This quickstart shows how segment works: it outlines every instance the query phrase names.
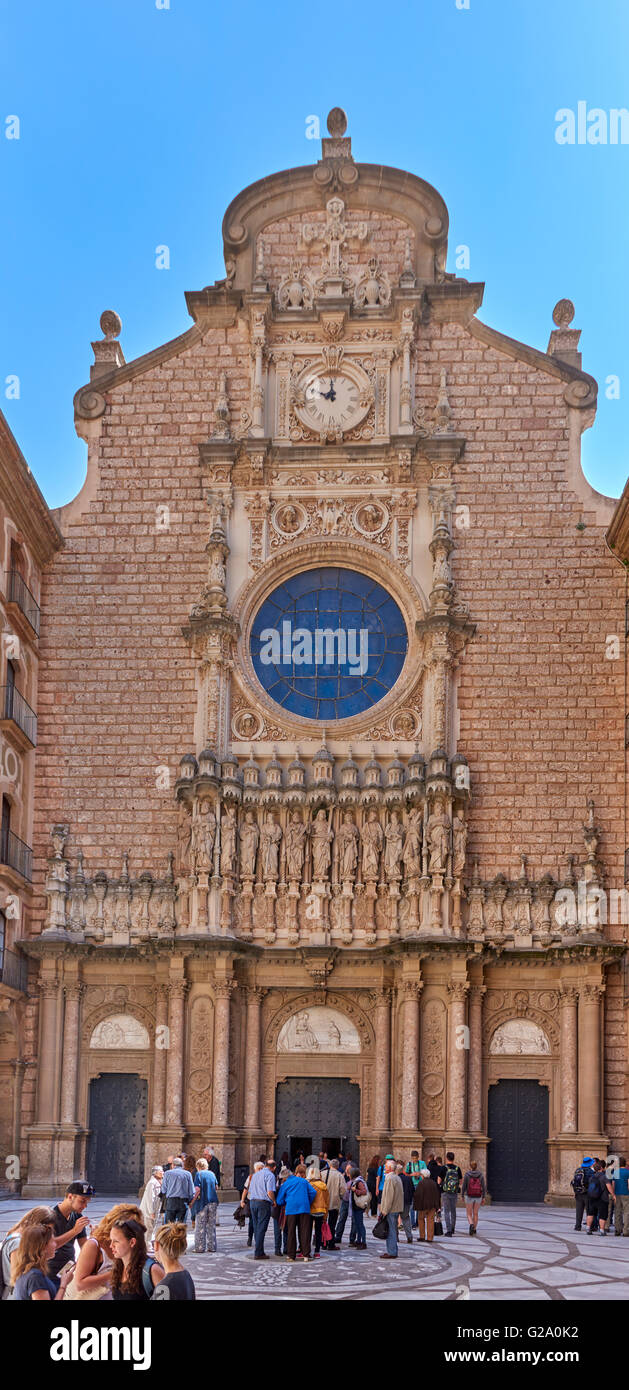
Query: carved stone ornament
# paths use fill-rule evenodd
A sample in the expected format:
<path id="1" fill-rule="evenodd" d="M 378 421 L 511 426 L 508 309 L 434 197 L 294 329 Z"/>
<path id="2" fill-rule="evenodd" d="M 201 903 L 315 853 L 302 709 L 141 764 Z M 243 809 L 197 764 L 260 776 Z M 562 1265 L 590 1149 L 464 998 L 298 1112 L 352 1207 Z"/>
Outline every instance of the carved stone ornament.
<path id="1" fill-rule="evenodd" d="M 91 1049 L 148 1049 L 150 1045 L 150 1038 L 147 1030 L 141 1022 L 129 1014 L 119 1014 L 110 1016 L 100 1021 L 92 1033 L 89 1044 Z"/>
<path id="2" fill-rule="evenodd" d="M 389 280 L 385 272 L 380 267 L 376 257 L 369 260 L 366 266 L 358 276 L 354 291 L 354 305 L 358 308 L 366 308 L 387 307 L 391 301 L 391 288 Z"/>
<path id="3" fill-rule="evenodd" d="M 294 260 L 291 264 L 287 273 L 280 283 L 276 295 L 278 306 L 283 311 L 305 308 L 310 309 L 313 305 L 315 289 L 313 277 L 307 267 Z"/>
<path id="4" fill-rule="evenodd" d="M 551 1051 L 549 1040 L 541 1027 L 532 1021 L 519 1018 L 502 1023 L 495 1031 L 492 1037 L 489 1050 L 490 1055 L 549 1055 Z"/>
<path id="5" fill-rule="evenodd" d="M 277 1048 L 278 1053 L 360 1053 L 361 1043 L 357 1028 L 344 1014 L 332 1008 L 323 1006 L 317 1006 L 297 1011 L 283 1026 L 278 1037 Z"/>

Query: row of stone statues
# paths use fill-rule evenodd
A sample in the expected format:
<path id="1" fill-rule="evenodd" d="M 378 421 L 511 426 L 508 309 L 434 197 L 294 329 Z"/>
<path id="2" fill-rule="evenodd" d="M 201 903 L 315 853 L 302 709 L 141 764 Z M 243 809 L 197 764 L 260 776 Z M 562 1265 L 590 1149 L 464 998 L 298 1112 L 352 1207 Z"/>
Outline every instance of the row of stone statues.
<path id="1" fill-rule="evenodd" d="M 383 824 L 377 809 L 368 810 L 359 828 L 354 810 L 342 811 L 340 821 L 336 809 L 318 809 L 312 818 L 304 819 L 300 810 L 292 809 L 282 827 L 278 812 L 269 809 L 260 821 L 252 808 L 246 808 L 240 815 L 232 804 L 222 807 L 217 838 L 217 809 L 208 798 L 196 803 L 191 817 L 184 805 L 180 809 L 178 844 L 178 875 L 184 877 L 201 872 L 245 880 L 277 881 L 281 874 L 290 882 L 300 883 L 306 870 L 307 880 L 326 882 L 333 871 L 340 882 L 354 883 L 358 874 L 363 882 L 378 881 L 381 876 L 391 881 L 451 872 L 456 879 L 464 871 L 467 828 L 462 809 L 456 809 L 452 822 L 444 799 L 411 807 L 403 820 L 401 812 L 393 809 Z"/>

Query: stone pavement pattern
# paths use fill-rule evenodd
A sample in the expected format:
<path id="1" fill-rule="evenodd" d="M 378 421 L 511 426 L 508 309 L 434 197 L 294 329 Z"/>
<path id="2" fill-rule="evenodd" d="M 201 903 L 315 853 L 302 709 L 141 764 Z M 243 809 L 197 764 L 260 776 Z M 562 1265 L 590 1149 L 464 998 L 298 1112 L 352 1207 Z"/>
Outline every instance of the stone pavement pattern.
<path id="1" fill-rule="evenodd" d="M 431 1247 L 415 1242 L 410 1247 L 403 1236 L 397 1262 L 379 1261 L 385 1244 L 371 1237 L 372 1220 L 367 1218 L 368 1252 L 357 1252 L 347 1245 L 348 1227 L 340 1251 L 303 1264 L 289 1265 L 286 1260 L 273 1257 L 273 1229 L 271 1225 L 265 1243 L 269 1262 L 256 1262 L 246 1243 L 246 1227 L 241 1233 L 233 1219 L 234 1203 L 220 1205 L 217 1254 L 200 1256 L 193 1254 L 191 1237 L 185 1262 L 193 1276 L 198 1299 L 353 1299 L 372 1301 L 404 1299 L 444 1300 L 469 1297 L 473 1301 L 514 1300 L 629 1300 L 629 1239 L 575 1232 L 573 1211 L 545 1206 L 492 1206 L 482 1209 L 477 1237 L 468 1236 L 464 1209 L 457 1211 L 457 1231 L 454 1238 L 436 1238 Z M 9 1199 L 0 1203 L 0 1237 L 33 1204 L 22 1200 Z M 107 1196 L 93 1199 L 88 1208 L 93 1224 L 116 1202 L 136 1198 Z"/>

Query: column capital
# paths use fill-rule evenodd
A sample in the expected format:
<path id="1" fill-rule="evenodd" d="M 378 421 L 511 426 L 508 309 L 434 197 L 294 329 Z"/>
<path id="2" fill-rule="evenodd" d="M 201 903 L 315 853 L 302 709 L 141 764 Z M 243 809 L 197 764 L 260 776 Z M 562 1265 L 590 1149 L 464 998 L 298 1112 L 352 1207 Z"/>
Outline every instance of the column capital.
<path id="1" fill-rule="evenodd" d="M 464 1002 L 466 998 L 470 988 L 469 982 L 463 981 L 454 981 L 447 984 L 447 991 L 450 1002 Z"/>
<path id="2" fill-rule="evenodd" d="M 63 990 L 66 1000 L 71 1000 L 80 1001 L 81 998 L 85 991 L 85 987 L 84 983 L 78 982 L 69 982 L 64 984 Z"/>
<path id="3" fill-rule="evenodd" d="M 558 991 L 560 1008 L 568 1006 L 572 1007 L 576 1007 L 579 997 L 579 990 L 573 986 L 564 986 L 562 985 Z"/>
<path id="4" fill-rule="evenodd" d="M 487 992 L 487 986 L 473 983 L 470 983 L 469 988 L 470 998 L 481 999 Z"/>
<path id="5" fill-rule="evenodd" d="M 423 989 L 423 983 L 418 981 L 403 980 L 398 987 L 403 1002 L 410 1000 L 418 1001 Z"/>
<path id="6" fill-rule="evenodd" d="M 383 988 L 378 988 L 373 991 L 376 999 L 376 1007 L 390 1006 L 392 1001 L 393 991 L 391 987 L 381 987 Z"/>
<path id="7" fill-rule="evenodd" d="M 45 980 L 40 980 L 38 984 L 38 989 L 40 997 L 44 999 L 49 998 L 57 997 L 59 990 L 59 981 L 47 979 Z"/>
<path id="8" fill-rule="evenodd" d="M 173 1000 L 184 998 L 189 988 L 189 983 L 187 980 L 177 979 L 169 982 L 166 987 L 169 997 Z"/>
<path id="9" fill-rule="evenodd" d="M 230 981 L 215 981 L 213 986 L 215 999 L 225 999 L 229 1000 L 236 986 L 236 980 L 232 980 Z"/>
<path id="10" fill-rule="evenodd" d="M 579 994 L 585 1003 L 597 1003 L 604 997 L 605 991 L 605 986 L 598 984 L 594 984 L 588 983 L 583 986 Z"/>
<path id="11" fill-rule="evenodd" d="M 247 1004 L 260 1004 L 270 991 L 267 988 L 246 986 L 245 989 Z"/>

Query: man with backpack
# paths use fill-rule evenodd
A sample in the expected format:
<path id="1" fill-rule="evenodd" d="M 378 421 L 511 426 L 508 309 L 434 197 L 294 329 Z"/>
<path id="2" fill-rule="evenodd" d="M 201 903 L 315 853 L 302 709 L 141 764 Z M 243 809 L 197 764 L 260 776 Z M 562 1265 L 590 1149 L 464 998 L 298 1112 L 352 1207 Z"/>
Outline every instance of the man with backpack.
<path id="1" fill-rule="evenodd" d="M 587 1235 L 593 1234 L 597 1225 L 599 1235 L 604 1236 L 608 1234 L 605 1225 L 608 1214 L 609 1199 L 611 1194 L 611 1181 L 607 1179 L 605 1160 L 596 1159 L 589 1173 L 587 1200 Z"/>
<path id="2" fill-rule="evenodd" d="M 479 1169 L 476 1161 L 470 1161 L 470 1165 L 463 1178 L 462 1195 L 466 1205 L 466 1210 L 469 1227 L 469 1234 L 472 1236 L 476 1234 L 480 1205 L 484 1204 L 486 1193 L 486 1185 L 484 1175 Z"/>
<path id="3" fill-rule="evenodd" d="M 570 1184 L 573 1190 L 575 1201 L 575 1231 L 581 1231 L 583 1217 L 587 1207 L 588 1195 L 588 1186 L 590 1175 L 594 1162 L 593 1157 L 584 1157 L 581 1164 L 576 1170 Z"/>
<path id="4" fill-rule="evenodd" d="M 460 1167 L 454 1163 L 455 1154 L 451 1151 L 446 1153 L 446 1163 L 442 1186 L 442 1209 L 445 1220 L 445 1236 L 453 1237 L 455 1229 L 457 1200 L 462 1180 L 462 1173 Z"/>

